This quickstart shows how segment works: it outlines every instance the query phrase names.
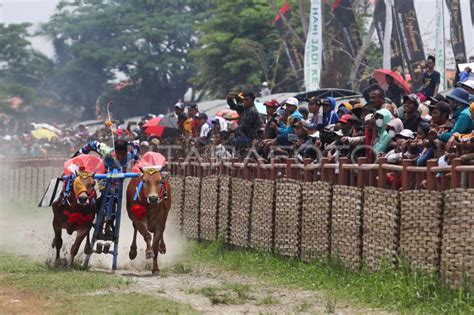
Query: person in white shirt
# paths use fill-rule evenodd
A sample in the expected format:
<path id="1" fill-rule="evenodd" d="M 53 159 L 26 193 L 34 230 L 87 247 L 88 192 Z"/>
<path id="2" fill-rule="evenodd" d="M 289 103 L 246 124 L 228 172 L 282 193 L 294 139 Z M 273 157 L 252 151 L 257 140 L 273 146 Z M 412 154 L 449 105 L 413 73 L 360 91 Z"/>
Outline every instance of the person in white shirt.
<path id="1" fill-rule="evenodd" d="M 198 113 L 195 117 L 195 121 L 196 127 L 199 132 L 199 133 L 197 141 L 198 143 L 204 145 L 209 143 L 209 133 L 211 129 L 211 126 L 207 123 L 208 117 L 205 113 Z"/>

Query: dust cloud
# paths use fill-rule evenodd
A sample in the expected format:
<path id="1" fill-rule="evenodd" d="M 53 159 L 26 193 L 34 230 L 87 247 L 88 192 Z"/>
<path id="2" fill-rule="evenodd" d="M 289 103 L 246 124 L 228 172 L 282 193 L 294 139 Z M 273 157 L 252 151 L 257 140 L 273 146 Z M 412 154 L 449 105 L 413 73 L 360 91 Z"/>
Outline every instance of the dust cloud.
<path id="1" fill-rule="evenodd" d="M 32 204 L 15 204 L 0 200 L 0 253 L 25 256 L 42 263 L 49 263 L 53 261 L 55 256 L 55 250 L 51 246 L 54 234 L 52 226 L 52 220 L 53 216 L 51 208 L 39 208 Z M 128 256 L 129 250 L 133 235 L 133 229 L 131 221 L 128 217 L 124 204 L 122 210 L 120 233 L 118 264 L 118 270 L 151 270 L 151 260 L 145 260 L 145 243 L 142 236 L 138 233 L 137 237 L 138 255 L 132 262 Z M 164 255 L 159 254 L 158 259 L 160 268 L 172 265 L 185 250 L 187 242 L 169 218 L 164 237 L 168 252 Z M 112 254 L 92 254 L 90 264 L 92 268 L 110 270 L 112 265 Z M 63 244 L 61 252 L 61 258 L 68 258 L 70 248 L 75 238 L 75 233 L 69 236 L 64 229 L 62 234 Z M 85 257 L 83 252 L 84 240 L 75 261 L 82 263 Z"/>

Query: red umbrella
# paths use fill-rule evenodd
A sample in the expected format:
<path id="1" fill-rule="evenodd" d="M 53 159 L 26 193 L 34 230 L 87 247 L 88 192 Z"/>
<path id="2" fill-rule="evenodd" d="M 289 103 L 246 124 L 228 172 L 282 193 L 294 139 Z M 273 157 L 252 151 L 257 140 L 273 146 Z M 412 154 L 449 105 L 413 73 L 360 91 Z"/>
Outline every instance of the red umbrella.
<path id="1" fill-rule="evenodd" d="M 173 137 L 179 134 L 179 128 L 177 118 L 168 116 L 164 116 L 162 117 L 156 117 L 150 120 L 143 125 L 144 133 L 149 136 L 155 136 L 161 138 Z"/>
<path id="2" fill-rule="evenodd" d="M 385 76 L 388 75 L 392 77 L 394 81 L 395 85 L 396 85 L 402 89 L 403 89 L 406 94 L 412 93 L 411 92 L 411 88 L 408 82 L 404 80 L 402 76 L 398 73 L 387 69 L 376 69 L 373 73 L 372 77 L 376 79 L 380 85 L 387 89 L 388 85 Z"/>
<path id="3" fill-rule="evenodd" d="M 82 154 L 75 157 L 69 160 L 64 163 L 64 175 L 71 175 L 75 173 L 75 171 L 79 171 L 91 173 L 97 173 L 101 174 L 105 173 L 105 169 L 103 161 L 99 158 L 95 156 L 91 155 Z"/>
<path id="4" fill-rule="evenodd" d="M 216 116 L 221 117 L 227 120 L 235 120 L 239 119 L 239 115 L 236 111 L 228 109 L 227 110 L 219 111 L 217 114 L 216 112 Z"/>

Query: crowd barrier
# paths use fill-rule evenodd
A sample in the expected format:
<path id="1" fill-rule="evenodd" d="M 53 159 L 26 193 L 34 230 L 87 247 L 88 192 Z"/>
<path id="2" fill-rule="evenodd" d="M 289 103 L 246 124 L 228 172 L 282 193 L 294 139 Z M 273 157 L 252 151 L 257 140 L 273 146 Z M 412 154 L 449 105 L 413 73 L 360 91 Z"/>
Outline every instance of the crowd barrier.
<path id="1" fill-rule="evenodd" d="M 381 158 L 377 164 L 368 164 L 361 158 L 356 165 L 341 157 L 336 165 L 325 159 L 315 165 L 306 160 L 300 164 L 293 160 L 274 160 L 267 164 L 249 161 L 201 162 L 195 159 L 170 162 L 167 169 L 171 172 L 172 200 L 171 218 L 188 238 L 211 241 L 220 238 L 235 246 L 273 252 L 307 261 L 337 257 L 351 269 L 357 270 L 364 266 L 376 271 L 386 264 L 396 267 L 400 257 L 415 266 L 437 273 L 443 279 L 458 287 L 466 278 L 472 286 L 474 278 L 474 166 L 462 165 L 460 160 L 455 159 L 449 167 L 438 167 L 435 161 L 429 161 L 428 167 L 416 167 L 409 161 L 403 161 L 402 165 L 391 165 Z M 3 200 L 10 199 L 38 203 L 51 179 L 62 174 L 62 166 L 67 157 L 57 158 L 0 160 L 0 196 Z"/>
<path id="2" fill-rule="evenodd" d="M 363 158 L 356 164 L 349 164 L 347 159 L 340 159 L 337 164 L 322 160 L 320 164 L 298 163 L 293 160 L 274 160 L 269 164 L 246 161 L 211 162 L 203 163 L 192 159 L 169 163 L 173 195 L 171 213 L 175 222 L 181 227 L 186 237 L 199 240 L 214 240 L 222 237 L 229 244 L 241 247 L 269 251 L 306 261 L 336 257 L 352 270 L 359 270 L 363 265 L 372 270 L 378 270 L 386 264 L 396 267 L 401 258 L 415 267 L 436 273 L 444 280 L 455 286 L 459 286 L 466 280 L 470 285 L 474 284 L 474 193 L 473 184 L 474 166 L 461 165 L 461 160 L 454 160 L 451 166 L 438 167 L 435 161 L 430 161 L 427 167 L 417 167 L 407 160 L 400 165 L 389 165 L 383 158 L 376 164 L 366 164 Z"/>

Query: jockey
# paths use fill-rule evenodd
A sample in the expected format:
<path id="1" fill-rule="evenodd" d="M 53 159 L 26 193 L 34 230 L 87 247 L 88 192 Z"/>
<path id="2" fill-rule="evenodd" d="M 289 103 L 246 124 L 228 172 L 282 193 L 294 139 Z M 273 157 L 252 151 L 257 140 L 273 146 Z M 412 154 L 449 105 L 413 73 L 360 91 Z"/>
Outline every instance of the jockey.
<path id="1" fill-rule="evenodd" d="M 134 164 L 139 160 L 139 142 L 133 142 L 129 143 L 124 140 L 120 139 L 115 142 L 115 149 L 109 147 L 105 144 L 97 141 L 93 141 L 86 145 L 75 153 L 74 157 L 80 154 L 87 154 L 92 151 L 96 152 L 103 159 L 105 166 L 107 172 L 111 172 L 114 168 L 118 168 L 121 171 L 126 172 L 129 160 Z M 127 149 L 130 143 L 130 150 Z"/>

